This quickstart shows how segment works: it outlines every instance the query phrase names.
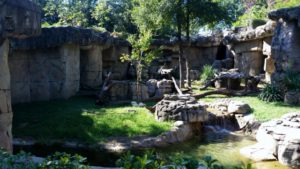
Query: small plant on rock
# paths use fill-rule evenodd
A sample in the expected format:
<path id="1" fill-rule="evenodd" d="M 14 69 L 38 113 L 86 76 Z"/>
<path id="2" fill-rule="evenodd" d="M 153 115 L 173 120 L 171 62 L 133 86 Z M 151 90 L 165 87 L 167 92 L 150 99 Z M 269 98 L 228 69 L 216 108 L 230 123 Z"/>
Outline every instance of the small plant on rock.
<path id="1" fill-rule="evenodd" d="M 283 96 L 282 92 L 279 88 L 274 85 L 270 84 L 269 84 L 267 85 L 266 85 L 264 89 L 262 91 L 258 96 L 259 99 L 263 101 L 270 102 L 274 102 L 283 101 Z"/>
<path id="2" fill-rule="evenodd" d="M 211 65 L 205 65 L 202 70 L 200 77 L 200 80 L 202 84 L 206 84 L 207 83 L 215 77 L 216 71 Z"/>

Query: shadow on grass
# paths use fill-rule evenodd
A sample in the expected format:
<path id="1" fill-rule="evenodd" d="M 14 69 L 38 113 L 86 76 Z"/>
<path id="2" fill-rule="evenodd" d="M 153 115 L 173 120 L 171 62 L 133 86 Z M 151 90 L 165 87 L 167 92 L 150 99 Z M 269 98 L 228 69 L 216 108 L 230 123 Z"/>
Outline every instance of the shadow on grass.
<path id="1" fill-rule="evenodd" d="M 159 123 L 145 110 L 146 109 L 120 106 L 113 106 L 102 108 L 97 107 L 94 103 L 94 99 L 86 97 L 75 97 L 68 100 L 61 100 L 46 102 L 40 102 L 25 104 L 19 104 L 13 106 L 14 115 L 13 128 L 14 137 L 25 138 L 31 138 L 36 139 L 42 142 L 46 142 L 50 140 L 72 140 L 93 143 L 101 142 L 110 137 L 131 137 L 139 135 L 157 135 L 169 129 L 171 124 L 163 123 Z"/>

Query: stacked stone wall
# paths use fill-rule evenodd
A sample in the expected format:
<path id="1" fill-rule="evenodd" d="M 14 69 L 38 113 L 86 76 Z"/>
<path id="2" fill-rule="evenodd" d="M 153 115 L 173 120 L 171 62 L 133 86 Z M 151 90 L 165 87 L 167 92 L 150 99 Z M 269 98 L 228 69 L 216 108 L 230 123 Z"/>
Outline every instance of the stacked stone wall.
<path id="1" fill-rule="evenodd" d="M 12 98 L 13 103 L 20 103 L 36 101 L 45 101 L 53 99 L 68 98 L 76 93 L 79 89 L 79 82 L 80 78 L 79 67 L 79 47 L 75 45 L 65 45 L 58 48 L 51 48 L 46 50 L 26 51 L 17 51 L 10 55 L 9 60 L 9 64 L 11 76 Z"/>

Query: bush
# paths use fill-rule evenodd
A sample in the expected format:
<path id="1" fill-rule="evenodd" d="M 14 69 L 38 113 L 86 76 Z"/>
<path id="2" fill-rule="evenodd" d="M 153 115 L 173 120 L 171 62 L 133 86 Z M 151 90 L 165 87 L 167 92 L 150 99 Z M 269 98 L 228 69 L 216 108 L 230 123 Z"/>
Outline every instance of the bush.
<path id="1" fill-rule="evenodd" d="M 4 151 L 0 150 L 0 169 L 36 169 L 37 167 L 38 166 L 34 163 L 30 157 L 30 154 L 29 154 L 22 152 L 16 155 L 12 155 Z"/>
<path id="2" fill-rule="evenodd" d="M 76 155 L 72 156 L 72 155 L 64 153 L 56 153 L 52 156 L 47 157 L 42 163 L 38 164 L 39 163 L 34 163 L 32 159 L 30 154 L 22 152 L 16 155 L 12 155 L 4 151 L 0 150 L 0 169 L 86 169 L 89 167 L 83 164 L 86 162 L 86 158 L 80 157 L 82 156 Z"/>
<path id="3" fill-rule="evenodd" d="M 200 160 L 188 157 L 183 157 L 182 154 L 178 154 L 164 158 L 158 154 L 156 154 L 152 151 L 148 152 L 142 156 L 137 156 L 133 155 L 129 152 L 128 152 L 117 161 L 117 166 L 126 169 L 160 169 L 164 168 L 169 169 L 184 169 L 182 168 L 191 169 L 196 169 L 200 167 L 204 167 L 214 169 L 226 169 L 223 165 L 219 163 L 219 161 L 215 159 L 210 156 L 205 156 Z M 240 169 L 252 169 L 252 167 L 251 163 L 245 163 L 247 164 L 242 163 L 241 165 L 237 166 L 233 166 L 233 168 Z"/>
<path id="4" fill-rule="evenodd" d="M 263 101 L 270 102 L 284 101 L 283 100 L 283 94 L 281 90 L 275 86 L 273 85 L 267 84 L 269 85 L 266 85 L 264 89 L 262 91 L 258 96 L 259 99 Z"/>
<path id="5" fill-rule="evenodd" d="M 69 154 L 63 153 L 58 153 L 58 152 L 53 155 L 46 158 L 46 159 L 43 163 L 39 164 L 39 169 L 62 169 L 60 168 L 67 169 L 88 169 L 88 166 L 82 164 L 86 162 L 86 159 L 79 155 L 75 155 L 73 156 Z"/>
<path id="6" fill-rule="evenodd" d="M 215 76 L 216 70 L 214 69 L 213 68 L 211 65 L 204 65 L 204 66 L 201 73 L 200 78 L 201 83 L 204 84 L 208 82 L 214 78 Z"/>

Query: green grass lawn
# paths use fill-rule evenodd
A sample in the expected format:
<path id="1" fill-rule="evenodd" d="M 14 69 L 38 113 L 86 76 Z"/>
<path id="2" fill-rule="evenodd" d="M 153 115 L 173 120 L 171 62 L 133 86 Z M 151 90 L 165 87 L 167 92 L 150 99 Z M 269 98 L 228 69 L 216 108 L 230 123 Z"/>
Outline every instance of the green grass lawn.
<path id="1" fill-rule="evenodd" d="M 47 102 L 41 102 L 25 104 L 21 104 L 13 106 L 14 115 L 13 128 L 14 137 L 21 138 L 33 138 L 45 142 L 49 140 L 76 140 L 85 142 L 94 143 L 105 141 L 108 137 L 131 137 L 139 135 L 157 135 L 171 128 L 171 123 L 161 123 L 156 121 L 153 115 L 149 113 L 147 109 L 128 106 L 113 106 L 102 108 L 99 107 L 94 104 L 94 99 L 85 97 L 75 97 L 68 100 L 53 101 Z"/>
<path id="2" fill-rule="evenodd" d="M 278 102 L 270 103 L 259 100 L 256 95 L 240 97 L 228 97 L 221 95 L 211 95 L 199 100 L 201 100 L 207 102 L 211 102 L 217 99 L 226 98 L 232 98 L 230 99 L 242 101 L 249 104 L 252 109 L 255 116 L 257 120 L 262 121 L 267 121 L 275 118 L 279 118 L 283 115 L 287 113 L 294 112 L 300 112 L 300 106 L 296 106 L 288 105 L 282 102 Z M 197 82 L 193 84 L 193 89 L 194 93 L 198 94 L 202 93 L 206 91 L 214 90 L 214 88 L 208 88 L 207 90 L 201 91 L 197 88 L 199 88 L 199 82 Z"/>

